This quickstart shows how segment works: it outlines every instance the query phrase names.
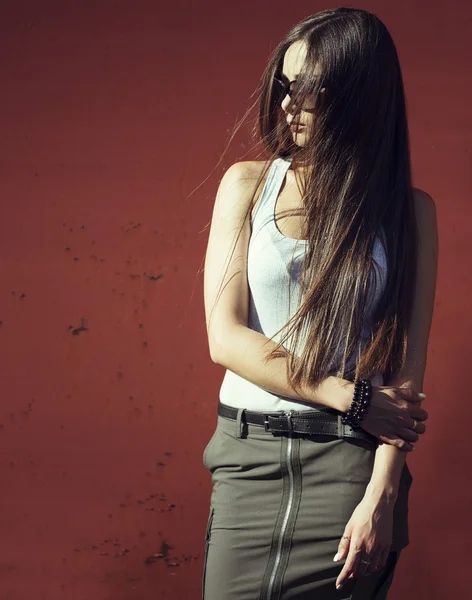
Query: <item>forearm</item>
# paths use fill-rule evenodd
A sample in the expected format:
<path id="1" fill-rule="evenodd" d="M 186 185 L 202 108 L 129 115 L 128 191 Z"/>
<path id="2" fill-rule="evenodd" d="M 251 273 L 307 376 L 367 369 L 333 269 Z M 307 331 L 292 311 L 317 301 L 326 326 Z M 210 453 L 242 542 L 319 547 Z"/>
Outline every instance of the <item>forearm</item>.
<path id="1" fill-rule="evenodd" d="M 381 503 L 385 503 L 393 507 L 397 498 L 401 474 L 406 458 L 407 453 L 390 444 L 380 442 L 375 452 L 375 457 L 372 475 L 369 483 L 366 489 L 365 496 L 375 504 Z"/>
<path id="2" fill-rule="evenodd" d="M 290 355 L 286 350 L 286 356 L 266 361 L 267 354 L 275 347 L 276 343 L 260 333 L 242 325 L 234 325 L 231 329 L 226 331 L 224 338 L 212 352 L 212 358 L 214 362 L 221 365 L 260 387 L 278 395 L 294 401 L 300 400 L 329 407 L 344 412 L 348 411 L 353 395 L 354 385 L 351 381 L 330 375 L 316 387 L 302 386 L 300 393 L 293 389 L 288 380 L 287 373 L 287 363 Z"/>
<path id="3" fill-rule="evenodd" d="M 390 444 L 380 442 L 376 450 L 373 470 L 371 478 L 366 490 L 366 495 L 373 503 L 385 502 L 393 507 L 397 497 L 401 475 L 408 453 Z M 398 376 L 393 380 L 384 383 L 386 385 L 393 385 L 399 387 L 407 387 L 412 388 L 419 392 L 423 389 L 424 367 L 420 365 L 415 369 L 416 373 L 411 370 L 402 376 Z"/>

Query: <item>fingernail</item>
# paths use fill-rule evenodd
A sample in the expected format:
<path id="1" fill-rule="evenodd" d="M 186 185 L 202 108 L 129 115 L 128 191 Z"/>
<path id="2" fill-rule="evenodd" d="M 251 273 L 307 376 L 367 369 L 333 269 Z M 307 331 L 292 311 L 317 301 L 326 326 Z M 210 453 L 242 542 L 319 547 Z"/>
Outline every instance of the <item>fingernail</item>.
<path id="1" fill-rule="evenodd" d="M 339 559 L 340 554 L 339 552 L 337 553 L 336 554 L 333 559 L 333 561 L 338 561 Z"/>
<path id="2" fill-rule="evenodd" d="M 343 587 L 343 583 L 338 584 L 336 585 L 336 589 L 339 589 Z"/>
<path id="3" fill-rule="evenodd" d="M 419 393 L 418 396 L 422 398 L 426 398 L 426 394 L 422 393 Z"/>

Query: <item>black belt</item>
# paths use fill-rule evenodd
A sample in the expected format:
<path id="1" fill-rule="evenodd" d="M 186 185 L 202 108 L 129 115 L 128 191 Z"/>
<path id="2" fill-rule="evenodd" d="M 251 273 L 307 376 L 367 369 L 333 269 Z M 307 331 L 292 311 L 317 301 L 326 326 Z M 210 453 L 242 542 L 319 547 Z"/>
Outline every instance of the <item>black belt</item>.
<path id="1" fill-rule="evenodd" d="M 344 438 L 354 438 L 364 440 L 377 446 L 379 439 L 360 428 L 354 429 L 348 425 L 344 425 L 341 421 L 341 414 L 331 414 L 327 412 L 309 411 L 294 411 L 290 416 L 289 411 L 257 412 L 244 409 L 241 418 L 242 422 L 262 427 L 267 431 L 282 433 L 291 432 L 305 434 L 320 434 Z M 237 420 L 238 409 L 218 402 L 218 414 L 226 419 Z"/>

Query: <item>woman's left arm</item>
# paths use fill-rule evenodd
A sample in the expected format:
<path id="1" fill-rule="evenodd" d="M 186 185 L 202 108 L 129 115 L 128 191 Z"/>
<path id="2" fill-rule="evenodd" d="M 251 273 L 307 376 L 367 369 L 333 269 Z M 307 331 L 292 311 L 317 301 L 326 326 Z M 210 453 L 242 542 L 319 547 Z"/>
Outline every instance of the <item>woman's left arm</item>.
<path id="1" fill-rule="evenodd" d="M 418 249 L 418 262 L 412 316 L 408 332 L 408 343 L 405 367 L 396 377 L 383 383 L 387 386 L 390 385 L 413 388 L 417 391 L 422 391 L 427 359 L 427 348 L 432 321 L 436 288 L 438 256 L 438 237 L 436 211 L 434 201 L 426 192 L 416 189 L 414 195 L 419 238 Z M 377 449 L 372 477 L 365 493 L 373 500 L 379 498 L 395 502 L 401 474 L 407 454 L 392 445 L 380 443 Z"/>
<path id="2" fill-rule="evenodd" d="M 347 525 L 344 535 L 349 537 L 341 539 L 338 549 L 338 561 L 347 556 L 346 562 L 336 581 L 337 586 L 349 577 L 354 577 L 364 575 L 385 564 L 392 537 L 393 510 L 398 493 L 401 474 L 407 453 L 390 444 L 380 442 L 375 454 L 373 471 L 363 499 L 356 509 Z M 394 378 L 384 382 L 385 386 L 407 387 L 422 391 L 427 358 L 427 349 L 433 314 L 436 286 L 438 257 L 438 236 L 436 212 L 434 201 L 426 192 L 416 189 L 414 195 L 419 237 L 418 250 L 418 263 L 412 317 L 408 332 L 408 344 L 405 365 L 401 372 Z M 373 559 L 368 569 L 359 561 L 366 555 Z"/>

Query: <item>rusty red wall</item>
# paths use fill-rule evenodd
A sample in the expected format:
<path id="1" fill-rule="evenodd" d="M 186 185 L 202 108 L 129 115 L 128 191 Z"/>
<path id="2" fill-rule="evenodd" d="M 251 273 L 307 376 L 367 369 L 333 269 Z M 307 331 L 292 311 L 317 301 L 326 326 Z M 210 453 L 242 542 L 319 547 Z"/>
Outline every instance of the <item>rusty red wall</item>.
<path id="1" fill-rule="evenodd" d="M 213 430 L 218 391 L 224 371 L 210 361 L 205 333 L 201 268 L 214 195 L 221 170 L 213 171 L 237 117 L 241 117 L 272 48 L 288 28 L 303 17 L 328 6 L 319 2 L 242 2 L 46 1 L 3 2 L 0 8 L 1 79 L 0 350 L 0 600 L 119 600 L 160 598 L 198 600 L 211 479 L 201 463 L 201 453 Z M 408 96 L 415 184 L 430 193 L 436 201 L 440 233 L 440 271 L 425 387 L 429 431 L 408 461 L 414 477 L 411 501 L 411 543 L 402 556 L 391 598 L 466 598 L 470 544 L 465 534 L 471 504 L 470 483 L 466 477 L 470 446 L 465 440 L 472 408 L 468 395 L 471 273 L 471 88 L 469 53 L 472 7 L 468 2 L 386 1 L 362 4 L 379 15 L 392 32 L 400 54 Z M 249 145 L 238 137 L 224 158 L 225 166 L 244 157 Z"/>

